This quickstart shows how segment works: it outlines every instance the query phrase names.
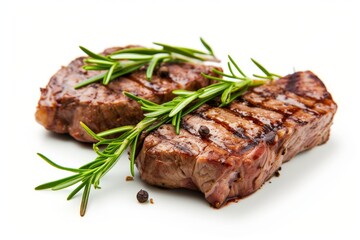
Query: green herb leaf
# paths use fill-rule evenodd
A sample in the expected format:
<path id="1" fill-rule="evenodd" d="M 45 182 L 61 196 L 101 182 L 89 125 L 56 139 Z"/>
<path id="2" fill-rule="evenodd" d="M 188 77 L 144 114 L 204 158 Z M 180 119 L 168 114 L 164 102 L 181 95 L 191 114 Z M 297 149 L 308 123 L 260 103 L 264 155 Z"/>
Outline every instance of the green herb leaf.
<path id="1" fill-rule="evenodd" d="M 74 178 L 74 176 L 78 176 L 77 175 L 74 175 L 64 178 L 54 181 L 49 182 L 44 184 L 38 185 L 40 186 L 35 187 L 35 190 L 40 190 L 49 189 L 54 187 L 64 182 L 65 182 Z"/>
<path id="2" fill-rule="evenodd" d="M 180 127 L 182 116 L 182 110 L 180 110 L 177 114 L 176 122 L 175 124 L 175 128 L 176 134 L 179 134 L 180 132 Z"/>
<path id="3" fill-rule="evenodd" d="M 179 89 L 178 90 L 174 90 L 172 93 L 176 95 L 183 96 L 185 96 L 190 95 L 194 93 L 194 91 L 191 91 Z"/>
<path id="4" fill-rule="evenodd" d="M 99 55 L 81 46 L 79 47 L 91 58 L 88 58 L 83 61 L 87 64 L 82 67 L 88 71 L 96 70 L 94 71 L 107 70 L 106 73 L 99 73 L 99 75 L 92 77 L 76 85 L 74 89 L 78 89 L 92 83 L 97 82 L 101 79 L 103 79 L 103 84 L 106 85 L 112 80 L 119 77 L 137 70 L 143 66 L 148 65 L 146 76 L 149 81 L 153 74 L 154 68 L 163 62 L 188 62 L 193 60 L 206 61 L 218 61 L 214 55 L 210 46 L 202 39 L 200 39 L 202 43 L 209 52 L 208 54 L 202 51 L 190 48 L 174 46 L 160 43 L 154 43 L 155 45 L 163 47 L 160 49 L 147 48 L 139 47 L 122 49 L 106 56 Z M 122 63 L 127 62 L 127 65 Z"/>
<path id="5" fill-rule="evenodd" d="M 75 175 L 70 179 L 66 181 L 64 181 L 53 187 L 52 186 L 52 190 L 60 190 L 66 188 L 75 184 L 79 182 L 83 179 L 83 175 L 79 174 L 77 175 Z"/>
<path id="6" fill-rule="evenodd" d="M 229 87 L 224 90 L 221 96 L 221 102 L 224 103 L 228 103 L 229 97 L 230 99 L 231 91 L 233 90 L 233 86 L 232 83 Z"/>
<path id="7" fill-rule="evenodd" d="M 168 53 L 170 52 L 161 49 L 145 48 L 141 47 L 143 48 L 126 48 L 115 52 L 110 54 L 110 58 L 114 58 L 112 57 L 118 54 L 127 53 L 141 54 L 146 55 L 152 55 L 160 53 Z"/>
<path id="8" fill-rule="evenodd" d="M 61 166 L 52 161 L 44 155 L 40 153 L 37 153 L 38 157 L 39 156 L 48 163 L 54 167 L 58 168 L 58 169 L 79 173 L 84 171 L 80 169 L 78 169 L 70 168 Z"/>
<path id="9" fill-rule="evenodd" d="M 164 108 L 148 113 L 144 114 L 144 116 L 152 118 L 153 117 L 157 117 L 164 114 L 165 113 L 169 112 L 173 109 L 169 107 L 165 108 Z"/>
<path id="10" fill-rule="evenodd" d="M 93 64 L 97 64 L 98 67 L 99 65 L 105 67 L 112 66 L 114 63 L 114 61 L 105 60 L 99 59 L 87 58 L 89 59 L 85 59 L 84 62 L 87 63 Z"/>
<path id="11" fill-rule="evenodd" d="M 138 140 L 140 135 L 136 135 L 136 136 L 132 143 L 132 146 L 130 154 L 130 171 L 132 175 L 133 177 L 135 173 L 134 167 L 135 163 L 135 157 L 136 151 Z"/>
<path id="12" fill-rule="evenodd" d="M 90 134 L 90 136 L 98 141 L 104 140 L 103 139 L 103 138 L 99 136 L 95 133 L 85 124 L 81 121 L 80 120 L 80 124 L 82 128 L 86 131 L 89 136 Z"/>
<path id="13" fill-rule="evenodd" d="M 149 63 L 149 66 L 148 66 L 146 74 L 147 80 L 150 80 L 153 74 L 153 72 L 158 63 L 162 60 L 169 57 L 169 55 L 167 54 L 156 54 L 156 56 L 155 54 Z"/>
<path id="14" fill-rule="evenodd" d="M 95 135 L 99 137 L 100 137 L 101 140 L 104 140 L 101 138 L 109 135 L 117 134 L 119 133 L 128 131 L 133 129 L 135 127 L 131 125 L 127 125 L 129 126 L 124 126 L 116 128 L 111 129 L 101 132 Z"/>
<path id="15" fill-rule="evenodd" d="M 233 65 L 243 77 L 247 77 L 236 63 L 232 58 L 230 55 L 228 57 L 230 61 Z"/>
<path id="16" fill-rule="evenodd" d="M 152 43 L 159 46 L 162 46 L 164 50 L 166 50 L 170 52 L 179 54 L 187 57 L 192 58 L 203 61 L 204 59 L 195 55 L 194 52 L 188 49 L 174 46 L 169 45 L 156 42 Z"/>
<path id="17" fill-rule="evenodd" d="M 91 57 L 95 59 L 102 59 L 107 61 L 110 60 L 106 57 L 99 54 L 94 53 L 86 48 L 82 46 L 79 46 L 82 51 L 86 53 L 89 57 Z"/>
<path id="18" fill-rule="evenodd" d="M 123 94 L 131 99 L 132 99 L 140 103 L 141 102 L 145 104 L 151 105 L 154 106 L 161 106 L 157 104 L 148 100 L 140 98 L 141 97 L 137 97 L 137 96 L 125 91 L 123 91 Z"/>
<path id="19" fill-rule="evenodd" d="M 103 84 L 106 85 L 110 82 L 111 77 L 116 67 L 118 67 L 119 64 L 118 63 L 114 63 L 110 68 L 109 70 L 104 77 Z"/>
<path id="20" fill-rule="evenodd" d="M 105 74 L 106 73 L 102 73 L 102 74 L 97 75 L 86 80 L 77 84 L 76 84 L 74 88 L 77 89 L 81 88 L 92 83 L 98 82 L 100 80 L 104 78 Z"/>
<path id="21" fill-rule="evenodd" d="M 88 202 L 91 186 L 91 181 L 87 181 L 85 185 L 83 193 L 82 198 L 80 209 L 80 215 L 83 216 L 85 215 L 86 210 Z"/>
<path id="22" fill-rule="evenodd" d="M 259 63 L 252 58 L 251 57 L 251 61 L 263 72 L 266 76 L 271 78 L 272 80 L 272 74 L 268 73 L 270 72 L 268 71 Z"/>
<path id="23" fill-rule="evenodd" d="M 200 99 L 209 97 L 210 96 L 218 93 L 221 92 L 229 87 L 229 84 L 220 84 L 216 87 L 212 88 L 207 91 L 204 91 L 199 97 Z"/>
<path id="24" fill-rule="evenodd" d="M 68 195 L 67 200 L 71 200 L 83 187 L 84 189 L 84 187 L 87 183 L 86 179 L 84 182 L 83 182 Z"/>
<path id="25" fill-rule="evenodd" d="M 198 97 L 201 94 L 197 93 L 187 97 L 188 98 L 184 98 L 184 100 L 177 104 L 174 109 L 170 112 L 169 117 L 172 117 L 179 112 Z"/>
<path id="26" fill-rule="evenodd" d="M 208 51 L 213 57 L 214 55 L 214 53 L 212 49 L 208 43 L 202 38 L 200 38 L 201 42 L 203 45 Z"/>
<path id="27" fill-rule="evenodd" d="M 151 60 L 152 58 L 152 56 L 150 55 L 135 53 L 117 53 L 119 54 L 111 55 L 110 57 L 111 59 L 118 60 Z"/>

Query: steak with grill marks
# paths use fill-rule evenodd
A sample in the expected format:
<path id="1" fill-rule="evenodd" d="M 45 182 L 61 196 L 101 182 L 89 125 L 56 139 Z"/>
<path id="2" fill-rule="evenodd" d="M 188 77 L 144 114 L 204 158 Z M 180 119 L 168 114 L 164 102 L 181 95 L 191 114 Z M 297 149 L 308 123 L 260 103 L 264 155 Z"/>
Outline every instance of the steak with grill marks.
<path id="1" fill-rule="evenodd" d="M 180 134 L 176 135 L 173 126 L 168 124 L 162 126 L 145 138 L 142 148 L 137 156 L 136 163 L 142 179 L 150 184 L 170 188 L 187 188 L 201 191 L 212 206 L 219 208 L 228 200 L 236 198 L 242 198 L 254 192 L 273 176 L 283 163 L 288 161 L 298 153 L 324 143 L 329 139 L 330 129 L 337 106 L 321 80 L 310 71 L 294 73 L 272 83 L 254 88 L 241 97 L 234 101 L 228 107 L 220 108 L 215 106 L 205 105 L 182 119 Z"/>
<path id="2" fill-rule="evenodd" d="M 68 133 L 78 141 L 91 142 L 95 140 L 84 131 L 80 124 L 80 120 L 88 126 L 96 133 L 120 126 L 129 125 L 133 125 L 142 120 L 144 116 L 139 104 L 123 95 L 122 92 L 126 91 L 157 103 L 162 103 L 171 100 L 174 96 L 171 92 L 176 89 L 196 90 L 199 88 L 209 85 L 210 81 L 201 75 L 202 72 L 212 75 L 212 70 L 214 67 L 200 64 L 186 63 L 165 63 L 155 70 L 151 81 L 146 81 L 146 67 L 125 76 L 119 78 L 111 82 L 106 87 L 100 83 L 94 83 L 79 89 L 75 91 L 74 86 L 78 83 L 98 74 L 98 71 L 86 71 L 82 68 L 85 57 L 79 57 L 71 62 L 68 66 L 61 68 L 50 80 L 46 88 L 41 88 L 41 96 L 37 108 L 35 116 L 37 121 L 47 129 L 59 133 Z M 107 49 L 102 54 L 109 54 L 122 48 L 115 47 Z"/>

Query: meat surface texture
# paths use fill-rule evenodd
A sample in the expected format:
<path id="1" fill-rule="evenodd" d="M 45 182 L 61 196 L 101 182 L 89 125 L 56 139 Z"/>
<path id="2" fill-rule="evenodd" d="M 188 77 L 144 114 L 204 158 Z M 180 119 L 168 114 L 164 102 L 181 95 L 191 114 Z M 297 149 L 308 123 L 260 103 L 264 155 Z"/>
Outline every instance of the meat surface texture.
<path id="1" fill-rule="evenodd" d="M 180 89 L 195 90 L 210 84 L 209 80 L 203 77 L 200 73 L 212 74 L 211 70 L 215 67 L 198 64 L 186 63 L 165 63 L 155 70 L 151 81 L 146 81 L 146 67 L 111 82 L 106 87 L 100 83 L 94 83 L 79 89 L 75 91 L 74 86 L 78 83 L 98 74 L 98 71 L 86 71 L 82 69 L 84 57 L 79 57 L 71 62 L 68 66 L 61 68 L 56 74 L 52 76 L 46 88 L 41 88 L 41 96 L 37 108 L 35 116 L 37 121 L 47 129 L 57 133 L 68 133 L 74 138 L 79 141 L 88 142 L 93 142 L 93 140 L 83 129 L 80 124 L 80 120 L 88 126 L 96 133 L 120 126 L 137 124 L 144 116 L 139 104 L 123 95 L 122 92 L 126 91 L 157 103 L 162 103 L 171 100 L 174 96 L 171 92 L 176 89 Z M 115 47 L 107 49 L 102 54 L 109 54 L 122 48 Z"/>
<path id="2" fill-rule="evenodd" d="M 242 198 L 256 191 L 269 179 L 273 176 L 283 163 L 288 161 L 298 153 L 307 150 L 324 143 L 329 139 L 330 129 L 337 106 L 321 80 L 309 70 L 292 74 L 266 85 L 254 88 L 228 106 L 223 108 L 216 107 L 217 104 L 205 105 L 183 118 L 180 134 L 177 136 L 172 125 L 163 125 L 145 138 L 142 148 L 137 157 L 136 162 L 141 178 L 146 182 L 153 185 L 169 188 L 184 188 L 198 190 L 204 194 L 207 201 L 216 208 L 223 206 L 228 200 Z"/>

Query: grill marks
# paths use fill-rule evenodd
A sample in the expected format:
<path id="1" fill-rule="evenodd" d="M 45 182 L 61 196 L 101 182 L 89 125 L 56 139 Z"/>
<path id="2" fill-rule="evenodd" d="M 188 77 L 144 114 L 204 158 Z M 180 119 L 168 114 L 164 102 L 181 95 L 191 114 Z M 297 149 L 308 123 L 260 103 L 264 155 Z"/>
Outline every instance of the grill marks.
<path id="1" fill-rule="evenodd" d="M 180 89 L 181 87 L 179 84 L 170 77 L 163 78 L 159 78 L 157 75 L 158 69 L 155 69 L 154 74 L 150 82 L 144 78 L 145 73 L 145 69 L 141 70 L 133 73 L 129 75 L 128 76 L 129 79 L 136 82 L 143 88 L 150 90 L 153 94 L 158 96 L 165 93 L 170 92 L 174 89 Z M 171 69 L 171 65 L 166 67 Z M 168 100 L 170 99 L 165 99 Z"/>
<path id="2" fill-rule="evenodd" d="M 296 92 L 298 90 L 297 83 L 299 79 L 300 75 L 296 73 L 290 76 L 285 88 L 287 90 L 291 92 Z"/>
<path id="3" fill-rule="evenodd" d="M 217 146 L 224 149 L 236 152 L 239 152 L 242 147 L 247 143 L 245 139 L 241 138 L 236 135 L 234 136 L 233 132 L 228 130 L 227 128 L 215 122 L 216 121 L 206 119 L 200 115 L 188 115 L 183 118 L 182 124 L 184 128 L 192 134 L 196 136 L 201 137 L 198 131 L 201 126 L 206 126 L 210 131 L 209 135 L 207 138 L 208 141 L 210 141 Z M 227 123 L 222 123 L 225 125 Z"/>
<path id="4" fill-rule="evenodd" d="M 246 102 L 234 101 L 228 108 L 239 116 L 252 122 L 259 126 L 262 126 L 263 131 L 267 133 L 268 132 L 272 130 L 274 128 L 279 126 L 282 122 L 283 115 L 269 110 L 257 107 L 251 106 L 252 105 Z"/>
<path id="5" fill-rule="evenodd" d="M 295 124 L 305 125 L 314 120 L 320 114 L 317 109 L 324 109 L 326 105 L 322 100 L 313 98 L 308 96 L 300 96 L 290 90 L 298 91 L 294 84 L 300 78 L 306 78 L 307 71 L 290 76 L 286 88 L 282 88 L 279 84 L 272 84 L 256 88 L 239 99 L 235 101 L 225 108 L 213 107 L 205 105 L 195 112 L 184 117 L 182 121 L 182 128 L 186 130 L 194 136 L 198 137 L 198 141 L 213 145 L 219 148 L 226 150 L 231 154 L 236 155 L 245 151 L 261 141 L 265 141 L 269 144 L 275 144 L 277 132 L 281 128 Z M 200 126 L 205 126 L 209 128 L 210 134 L 206 139 L 202 139 L 198 132 Z M 305 73 L 305 76 L 300 75 Z"/>
<path id="6" fill-rule="evenodd" d="M 203 106 L 193 113 L 189 114 L 182 119 L 182 130 L 186 130 L 187 142 L 173 134 L 169 135 L 170 131 L 161 135 L 162 131 L 158 131 L 162 139 L 166 139 L 169 143 L 188 155 L 198 155 L 200 151 L 199 145 L 203 151 L 208 145 L 214 152 L 223 152 L 224 150 L 229 154 L 240 154 L 250 149 L 261 141 L 265 141 L 269 144 L 274 144 L 277 131 L 285 126 L 296 124 L 305 125 L 312 121 L 320 114 L 318 109 L 326 109 L 326 103 L 321 100 L 312 98 L 308 96 L 300 96 L 290 90 L 297 91 L 291 79 L 305 78 L 300 74 L 308 74 L 305 72 L 296 74 L 295 78 L 291 75 L 285 88 L 281 88 L 281 84 L 276 83 L 258 87 L 233 102 L 228 106 L 224 108 L 215 107 L 208 105 Z M 200 137 L 199 130 L 201 126 L 207 127 L 210 131 L 209 135 L 205 138 Z M 196 142 L 197 147 L 193 147 Z"/>
<path id="7" fill-rule="evenodd" d="M 208 80 L 204 78 L 206 80 L 207 84 L 202 83 L 194 81 L 203 73 L 213 75 L 212 71 L 212 67 L 207 67 L 200 65 L 195 67 L 194 65 L 185 63 L 166 63 L 155 69 L 151 81 L 146 80 L 144 77 L 146 73 L 146 68 L 142 68 L 138 71 L 132 73 L 125 78 L 127 78 L 139 84 L 141 88 L 145 88 L 153 92 L 153 94 L 158 95 L 171 92 L 175 89 L 183 89 L 194 90 L 208 85 Z M 167 97 L 160 101 L 169 101 L 173 96 L 171 93 L 171 97 Z M 220 67 L 216 69 L 221 70 Z"/>
<path id="8" fill-rule="evenodd" d="M 253 121 L 242 118 L 239 118 L 237 114 L 232 111 L 228 109 L 222 108 L 211 108 L 201 113 L 201 115 L 206 118 L 210 119 L 221 125 L 234 134 L 239 137 L 247 140 L 254 139 L 260 135 L 262 128 L 253 122 Z"/>
<path id="9" fill-rule="evenodd" d="M 229 199 L 245 197 L 260 188 L 264 182 L 271 178 L 283 163 L 288 161 L 298 153 L 326 142 L 329 137 L 329 131 L 332 120 L 337 108 L 336 104 L 318 78 L 310 72 L 300 72 L 290 81 L 291 75 L 281 79 L 272 84 L 255 88 L 225 108 L 218 108 L 216 101 L 209 105 L 205 105 L 183 118 L 179 136 L 176 134 L 172 125 L 166 124 L 148 135 L 145 139 L 136 161 L 142 179 L 150 184 L 172 188 L 188 188 L 200 190 L 211 205 L 218 208 Z M 209 130 L 209 134 L 200 136 L 199 131 L 201 127 Z M 308 83 L 316 87 L 306 91 Z"/>
<path id="10" fill-rule="evenodd" d="M 303 72 L 297 72 L 293 74 L 289 75 L 282 79 L 280 79 L 279 84 L 282 85 L 284 89 L 297 95 L 312 99 L 318 101 L 320 101 L 331 98 L 331 97 L 327 91 L 325 86 L 323 82 L 315 75 L 309 71 Z M 316 91 L 313 90 L 316 89 Z"/>

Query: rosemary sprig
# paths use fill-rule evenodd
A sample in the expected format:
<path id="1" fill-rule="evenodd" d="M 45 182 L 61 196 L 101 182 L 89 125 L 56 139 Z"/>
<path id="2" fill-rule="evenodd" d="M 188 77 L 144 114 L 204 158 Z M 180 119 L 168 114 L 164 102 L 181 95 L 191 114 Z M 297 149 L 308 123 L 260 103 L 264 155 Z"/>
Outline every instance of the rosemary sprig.
<path id="1" fill-rule="evenodd" d="M 77 89 L 92 83 L 100 81 L 106 86 L 111 81 L 119 77 L 137 70 L 144 66 L 148 66 L 146 72 L 146 76 L 147 80 L 151 80 L 155 67 L 164 62 L 187 61 L 185 62 L 198 61 L 213 61 L 218 62 L 210 45 L 202 38 L 200 38 L 201 42 L 207 51 L 207 52 L 194 49 L 158 43 L 153 43 L 156 45 L 162 47 L 162 49 L 146 48 L 130 48 L 117 51 L 106 56 L 99 54 L 97 54 L 81 46 L 80 49 L 86 53 L 90 57 L 84 60 L 86 64 L 82 67 L 86 70 L 107 71 L 97 75 L 77 84 L 74 89 Z"/>
<path id="2" fill-rule="evenodd" d="M 68 200 L 75 196 L 79 191 L 83 190 L 80 212 L 82 217 L 85 213 L 92 184 L 95 189 L 100 188 L 100 180 L 116 163 L 121 154 L 129 147 L 131 147 L 130 156 L 130 173 L 134 175 L 135 156 L 139 139 L 142 133 L 147 133 L 166 123 L 171 123 L 175 128 L 177 135 L 180 131 L 180 125 L 182 117 L 198 108 L 205 103 L 215 98 L 220 97 L 222 107 L 228 104 L 252 87 L 261 85 L 279 76 L 268 72 L 264 67 L 254 60 L 252 60 L 255 64 L 266 76 L 260 76 L 256 79 L 247 77 L 231 57 L 229 55 L 229 60 L 228 65 L 230 73 L 224 73 L 214 69 L 212 71 L 221 77 L 216 77 L 204 74 L 206 78 L 212 79 L 218 82 L 195 91 L 178 90 L 172 91 L 177 96 L 171 101 L 161 104 L 157 104 L 147 100 L 138 97 L 128 92 L 124 92 L 125 95 L 141 104 L 141 108 L 146 112 L 144 119 L 135 126 L 125 126 L 103 132 L 96 134 L 82 122 L 81 124 L 88 134 L 99 141 L 93 145 L 93 150 L 97 153 L 97 157 L 92 161 L 78 168 L 69 168 L 61 166 L 53 162 L 42 154 L 38 153 L 39 156 L 51 165 L 62 170 L 73 172 L 71 176 L 41 185 L 35 188 L 37 190 L 47 189 L 58 190 L 79 184 L 68 196 Z M 110 139 L 103 138 L 114 133 L 121 133 L 120 137 Z M 236 69 L 239 75 L 236 75 L 232 68 Z"/>

